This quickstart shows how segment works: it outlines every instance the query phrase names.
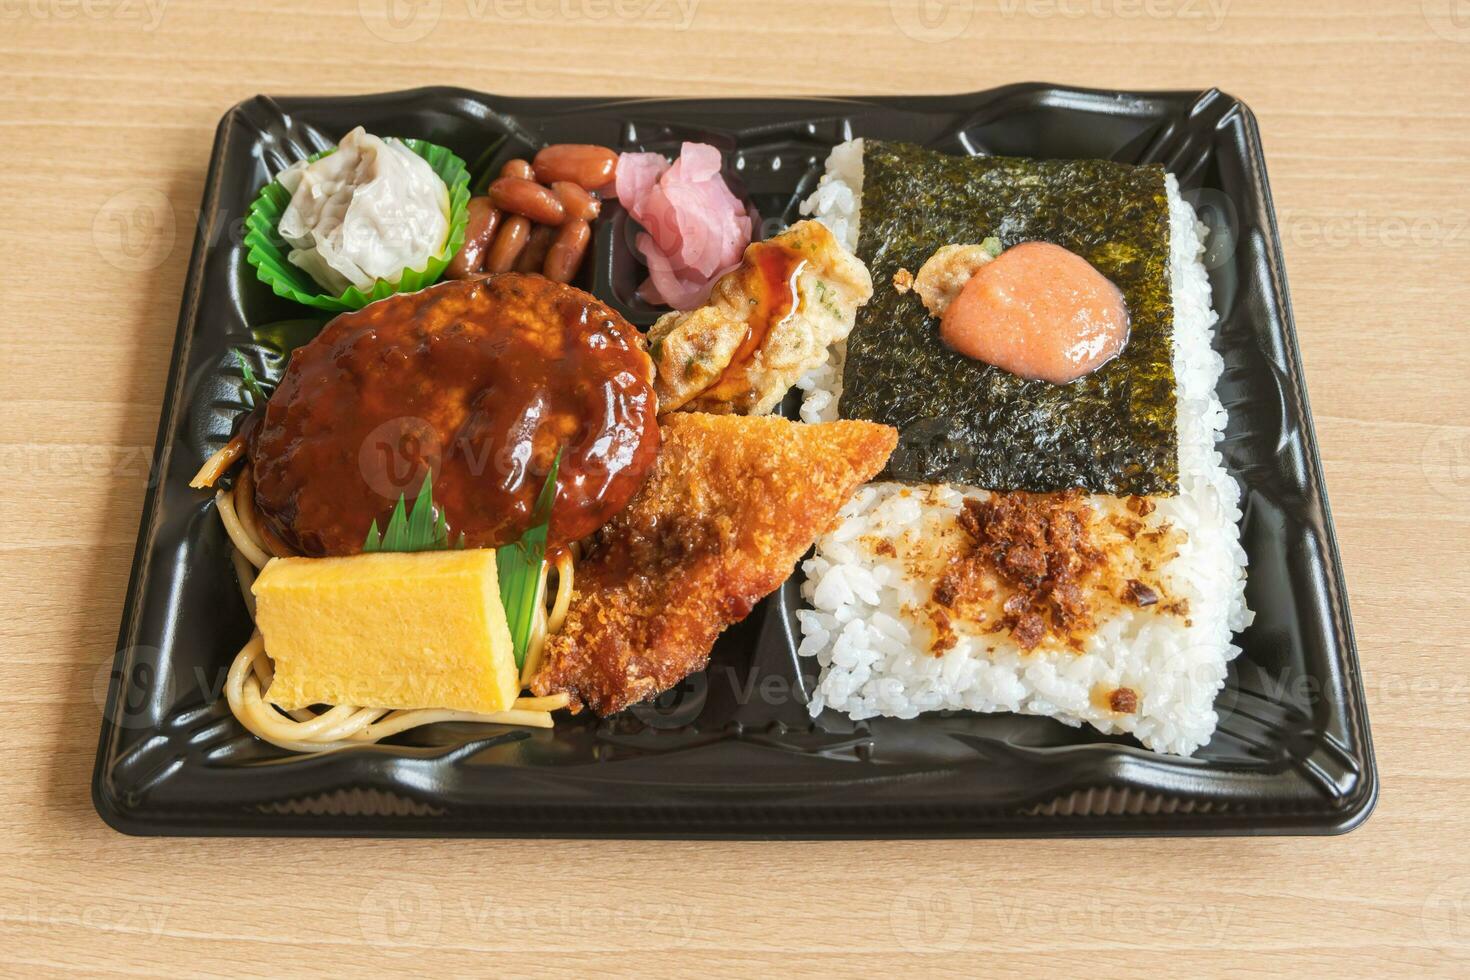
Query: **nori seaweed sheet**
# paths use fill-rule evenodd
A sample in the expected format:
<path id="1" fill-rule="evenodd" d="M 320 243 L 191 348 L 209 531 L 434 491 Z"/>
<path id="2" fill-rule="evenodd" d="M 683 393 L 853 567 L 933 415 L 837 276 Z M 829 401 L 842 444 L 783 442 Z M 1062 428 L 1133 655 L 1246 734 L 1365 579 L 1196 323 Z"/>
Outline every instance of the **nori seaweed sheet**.
<path id="1" fill-rule="evenodd" d="M 990 489 L 1046 491 L 1078 487 L 1094 492 L 1118 494 L 1177 493 L 1177 433 L 1169 268 L 1170 234 L 1163 168 L 1108 162 L 953 156 L 909 144 L 866 140 L 859 254 L 872 273 L 875 296 L 860 310 L 849 340 L 840 407 L 841 416 L 888 423 L 900 429 L 900 441 L 884 475 L 899 480 L 968 483 Z M 915 273 L 929 256 L 945 244 L 978 243 L 992 235 L 1006 247 L 1033 239 L 1058 244 L 1084 257 L 1122 290 L 1131 319 L 1130 340 L 1120 355 L 1094 373 L 1063 386 L 1026 379 L 956 353 L 940 340 L 938 319 L 929 317 L 916 292 L 898 293 L 891 281 L 900 267 Z"/>

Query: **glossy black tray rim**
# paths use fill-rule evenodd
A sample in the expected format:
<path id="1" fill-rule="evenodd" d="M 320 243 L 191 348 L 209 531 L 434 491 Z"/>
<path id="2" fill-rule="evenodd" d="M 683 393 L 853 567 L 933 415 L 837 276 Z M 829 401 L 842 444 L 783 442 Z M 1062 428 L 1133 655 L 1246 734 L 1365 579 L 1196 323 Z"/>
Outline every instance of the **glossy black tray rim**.
<path id="1" fill-rule="evenodd" d="M 125 835 L 156 836 L 496 837 L 656 839 L 807 839 L 1307 835 L 1335 835 L 1353 830 L 1367 819 L 1378 800 L 1379 784 L 1343 576 L 1309 408 L 1258 126 L 1246 104 L 1232 99 L 1244 128 L 1253 177 L 1258 183 L 1267 219 L 1272 298 L 1285 325 L 1284 354 L 1306 448 L 1307 479 L 1324 516 L 1324 572 L 1331 590 L 1332 616 L 1339 626 L 1346 715 L 1360 776 L 1352 799 L 1333 809 L 1292 806 L 1252 808 L 1246 819 L 1223 800 L 1162 815 L 1121 802 L 1123 812 L 1067 812 L 1069 808 L 1092 811 L 1112 794 L 1126 795 L 1114 778 L 1127 759 L 1077 774 L 1070 796 L 1018 807 L 804 801 L 781 804 L 743 802 L 734 792 L 714 803 L 583 803 L 560 812 L 537 805 L 498 808 L 493 819 L 441 810 L 432 799 L 408 800 L 410 812 L 329 816 L 286 812 L 240 812 L 231 819 L 209 810 L 178 809 L 165 819 L 138 816 L 110 790 L 107 765 L 124 653 L 135 637 L 139 604 L 148 576 L 148 547 L 157 517 L 161 484 L 152 482 L 146 492 L 92 781 L 93 804 L 104 821 Z M 284 97 L 272 101 L 295 105 L 389 101 L 408 106 L 424 99 L 489 99 L 506 112 L 565 112 L 577 106 L 648 108 L 714 105 L 884 106 L 919 111 L 954 111 L 980 100 L 1030 94 L 1049 104 L 1125 107 L 1213 95 L 1231 99 L 1215 90 L 1130 92 L 1023 83 L 996 89 L 950 95 L 751 99 L 721 99 L 506 97 L 442 86 L 358 96 Z M 214 230 L 201 219 L 190 257 L 154 453 L 162 473 L 183 404 L 182 382 L 201 297 L 203 271 Z M 217 127 L 200 214 L 214 215 L 221 191 L 220 175 L 232 121 L 254 98 L 229 109 Z M 340 788 L 358 760 L 326 755 L 308 766 L 339 765 L 331 795 L 349 797 L 363 790 Z M 432 765 L 455 753 L 440 753 L 422 761 Z"/>

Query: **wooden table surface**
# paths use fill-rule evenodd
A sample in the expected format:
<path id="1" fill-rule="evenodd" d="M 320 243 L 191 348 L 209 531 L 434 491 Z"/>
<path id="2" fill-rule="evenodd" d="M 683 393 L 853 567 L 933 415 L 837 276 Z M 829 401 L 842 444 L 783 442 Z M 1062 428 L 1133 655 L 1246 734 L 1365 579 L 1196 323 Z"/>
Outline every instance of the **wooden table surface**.
<path id="1" fill-rule="evenodd" d="M 0 758 L 0 975 L 87 972 L 151 974 L 470 970 L 498 974 L 624 969 L 686 975 L 719 971 L 1134 974 L 1228 970 L 1466 975 L 1470 968 L 1470 828 L 1465 762 L 1470 447 L 1466 310 L 1470 300 L 1470 4 L 1462 0 L 934 0 L 921 8 L 906 0 L 403 0 L 399 1 L 0 0 L 0 249 L 7 288 L 0 341 L 0 604 Z M 1220 87 L 1252 105 L 1263 130 L 1313 407 L 1351 595 L 1382 781 L 1381 803 L 1367 825 L 1344 838 L 1015 842 L 759 843 L 175 840 L 123 838 L 95 816 L 88 790 L 100 717 L 93 683 L 112 656 L 213 127 L 230 104 L 256 93 L 352 93 L 445 83 L 510 94 L 672 95 L 922 93 L 974 90 L 1025 79 L 1139 89 Z"/>

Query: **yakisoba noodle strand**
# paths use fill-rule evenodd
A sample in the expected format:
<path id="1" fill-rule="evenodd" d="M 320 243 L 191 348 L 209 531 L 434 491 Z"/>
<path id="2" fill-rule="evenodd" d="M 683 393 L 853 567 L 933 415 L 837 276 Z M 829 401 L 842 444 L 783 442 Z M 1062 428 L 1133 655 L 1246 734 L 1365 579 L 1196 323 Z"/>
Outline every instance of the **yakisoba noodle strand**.
<path id="1" fill-rule="evenodd" d="M 243 433 L 237 433 L 226 445 L 209 457 L 190 481 L 190 487 L 196 489 L 205 489 L 214 486 L 236 461 L 243 457 L 246 447 L 246 440 Z"/>
<path id="2" fill-rule="evenodd" d="M 263 568 L 271 557 L 257 541 L 251 537 L 242 523 L 235 508 L 233 491 L 220 489 L 216 494 L 216 504 L 222 521 L 234 545 L 256 569 Z"/>
<path id="3" fill-rule="evenodd" d="M 486 714 L 453 710 L 429 709 L 398 710 L 346 705 L 331 706 L 319 714 L 309 709 L 284 711 L 267 702 L 264 694 L 272 680 L 272 664 L 257 630 L 237 655 L 226 678 L 225 694 L 232 712 L 246 729 L 263 740 L 292 752 L 315 753 L 368 744 L 422 725 L 451 721 L 504 724 L 548 728 L 552 726 L 551 712 L 567 706 L 567 695 L 518 698 L 510 710 Z M 232 489 L 217 491 L 217 509 L 233 545 L 232 558 L 247 609 L 254 618 L 255 602 L 251 589 L 256 571 L 267 563 L 276 549 L 268 546 L 254 517 L 250 475 L 244 470 Z M 574 560 L 570 549 L 561 549 L 551 562 L 543 563 L 537 598 L 545 597 L 549 567 L 556 565 L 555 591 L 549 615 L 544 600 L 537 603 L 532 635 L 522 674 L 523 685 L 539 664 L 547 636 L 559 629 L 564 621 L 573 586 Z M 239 457 L 226 446 L 207 461 L 198 478 L 208 487 Z"/>
<path id="4" fill-rule="evenodd" d="M 235 479 L 231 503 L 233 504 L 236 516 L 248 539 L 259 544 L 262 550 L 280 557 L 284 557 L 264 535 L 256 516 L 254 501 L 254 484 L 253 469 L 247 465 L 240 468 Z"/>
<path id="5" fill-rule="evenodd" d="M 559 631 L 563 625 L 570 603 L 572 588 L 575 544 L 559 550 L 551 562 L 543 563 L 538 590 L 538 600 L 535 605 L 531 639 L 520 677 L 523 686 L 527 686 L 540 666 L 547 636 Z M 557 576 L 556 591 L 551 610 L 547 612 L 544 598 L 549 569 L 552 564 L 556 566 Z"/>

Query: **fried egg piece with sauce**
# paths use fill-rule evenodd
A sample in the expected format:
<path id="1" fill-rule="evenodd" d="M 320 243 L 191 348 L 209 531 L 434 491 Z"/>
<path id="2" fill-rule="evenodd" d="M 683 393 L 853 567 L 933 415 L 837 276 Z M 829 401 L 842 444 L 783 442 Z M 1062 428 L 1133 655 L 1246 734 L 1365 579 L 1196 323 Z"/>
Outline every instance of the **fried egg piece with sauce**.
<path id="1" fill-rule="evenodd" d="M 863 263 L 843 247 L 824 225 L 808 219 L 771 238 L 746 247 L 741 264 L 715 283 L 708 304 L 690 311 L 665 313 L 649 331 L 650 352 L 656 367 L 655 385 L 661 413 L 679 410 L 726 414 L 765 414 L 775 407 L 800 377 L 824 362 L 831 344 L 845 339 L 853 327 L 857 309 L 872 296 L 872 279 Z"/>
<path id="2" fill-rule="evenodd" d="M 916 276 L 912 277 L 912 287 L 932 316 L 939 317 L 979 269 L 993 260 L 1002 251 L 998 239 L 990 238 L 979 244 L 954 244 L 942 246 L 921 266 Z"/>

